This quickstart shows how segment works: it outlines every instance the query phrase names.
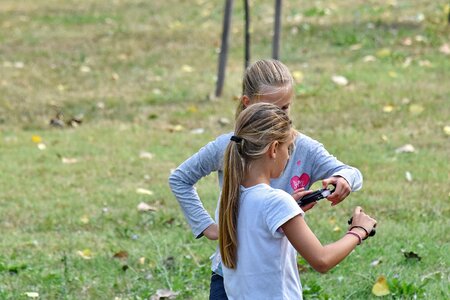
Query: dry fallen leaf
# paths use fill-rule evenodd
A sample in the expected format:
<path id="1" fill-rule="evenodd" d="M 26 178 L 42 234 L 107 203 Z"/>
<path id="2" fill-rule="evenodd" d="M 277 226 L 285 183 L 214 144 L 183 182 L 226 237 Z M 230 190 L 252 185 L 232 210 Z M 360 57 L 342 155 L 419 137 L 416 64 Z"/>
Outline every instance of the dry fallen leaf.
<path id="1" fill-rule="evenodd" d="M 179 125 L 171 126 L 167 129 L 171 132 L 179 132 L 184 130 L 184 127 L 182 125 L 178 124 Z"/>
<path id="2" fill-rule="evenodd" d="M 333 75 L 332 77 L 332 81 L 336 84 L 340 86 L 345 86 L 349 83 L 347 78 L 343 76 L 337 75 Z"/>
<path id="3" fill-rule="evenodd" d="M 81 65 L 80 70 L 82 73 L 87 73 L 91 72 L 91 70 L 89 66 L 82 66 Z"/>
<path id="4" fill-rule="evenodd" d="M 396 153 L 411 153 L 415 152 L 415 149 L 413 145 L 409 144 L 405 144 L 404 146 L 400 147 L 395 150 Z"/>
<path id="5" fill-rule="evenodd" d="M 414 115 L 417 115 L 423 112 L 425 108 L 421 105 L 419 104 L 411 104 L 409 107 L 409 112 Z"/>
<path id="6" fill-rule="evenodd" d="M 78 159 L 76 158 L 70 158 L 62 157 L 61 159 L 63 164 L 74 164 L 78 162 Z"/>
<path id="7" fill-rule="evenodd" d="M 228 118 L 222 117 L 218 119 L 218 121 L 221 126 L 225 126 L 229 124 L 230 124 L 230 120 Z"/>
<path id="8" fill-rule="evenodd" d="M 343 230 L 337 225 L 333 228 L 333 232 L 339 232 Z"/>
<path id="9" fill-rule="evenodd" d="M 92 258 L 93 256 L 93 254 L 90 249 L 85 249 L 81 251 L 77 251 L 77 254 L 83 258 L 84 259 L 88 260 Z"/>
<path id="10" fill-rule="evenodd" d="M 388 284 L 386 278 L 383 276 L 379 276 L 372 289 L 372 293 L 376 296 L 381 297 L 379 296 L 384 296 L 390 294 L 390 292 Z"/>
<path id="11" fill-rule="evenodd" d="M 388 48 L 383 48 L 379 50 L 376 55 L 379 57 L 384 58 L 382 57 L 387 57 L 391 55 L 391 50 Z"/>
<path id="12" fill-rule="evenodd" d="M 179 294 L 178 292 L 174 292 L 170 290 L 164 289 L 158 289 L 156 292 L 156 294 L 151 296 L 150 300 L 170 299 L 175 299 L 178 294 Z"/>
<path id="13" fill-rule="evenodd" d="M 402 42 L 402 45 L 407 46 L 411 46 L 412 44 L 412 39 L 409 37 L 405 38 Z"/>
<path id="14" fill-rule="evenodd" d="M 445 43 L 447 44 L 443 44 L 439 49 L 440 52 L 446 55 L 449 55 L 450 53 L 450 48 L 449 44 Z"/>
<path id="15" fill-rule="evenodd" d="M 372 55 L 368 55 L 364 57 L 363 60 L 365 62 L 372 62 L 376 61 L 376 57 Z"/>
<path id="16" fill-rule="evenodd" d="M 89 217 L 87 215 L 83 215 L 80 219 L 80 221 L 84 224 L 88 224 L 89 222 Z"/>
<path id="17" fill-rule="evenodd" d="M 137 207 L 138 211 L 145 212 L 152 211 L 156 211 L 157 209 L 156 207 L 148 205 L 148 204 L 144 202 L 140 202 Z"/>
<path id="18" fill-rule="evenodd" d="M 31 138 L 34 143 L 38 144 L 42 142 L 42 138 L 41 137 L 37 135 L 33 135 Z"/>
<path id="19" fill-rule="evenodd" d="M 445 125 L 447 126 L 444 126 L 443 130 L 446 135 L 450 135 L 450 126 L 449 125 Z"/>
<path id="20" fill-rule="evenodd" d="M 389 71 L 388 74 L 391 78 L 397 78 L 398 76 L 398 74 L 397 73 L 393 71 Z"/>
<path id="21" fill-rule="evenodd" d="M 377 266 L 382 262 L 382 258 L 377 259 L 374 260 L 369 264 L 373 267 Z"/>
<path id="22" fill-rule="evenodd" d="M 136 193 L 141 194 L 150 195 L 150 196 L 154 194 L 154 192 L 153 191 L 142 188 L 137 188 L 136 191 Z"/>
<path id="23" fill-rule="evenodd" d="M 187 111 L 191 113 L 195 113 L 199 111 L 198 110 L 197 106 L 193 105 L 189 105 L 191 106 L 188 106 Z"/>
<path id="24" fill-rule="evenodd" d="M 294 71 L 292 74 L 296 82 L 297 83 L 301 83 L 303 80 L 304 76 L 302 72 L 300 71 Z"/>
<path id="25" fill-rule="evenodd" d="M 198 128 L 194 129 L 190 131 L 192 134 L 197 134 L 195 135 L 202 134 L 205 132 L 204 128 Z"/>
<path id="26" fill-rule="evenodd" d="M 348 48 L 352 51 L 356 51 L 361 49 L 362 47 L 362 45 L 360 44 L 355 44 L 349 47 L 351 48 Z"/>
<path id="27" fill-rule="evenodd" d="M 144 257 L 140 257 L 138 261 L 140 265 L 144 265 L 145 263 L 146 258 Z"/>
<path id="28" fill-rule="evenodd" d="M 183 65 L 182 67 L 182 71 L 188 73 L 190 73 L 194 71 L 194 68 L 188 65 Z"/>
<path id="29" fill-rule="evenodd" d="M 412 174 L 408 171 L 405 172 L 405 177 L 408 182 L 412 182 L 413 181 Z"/>
<path id="30" fill-rule="evenodd" d="M 394 110 L 394 106 L 390 105 L 385 105 L 383 108 L 383 112 L 388 113 L 392 112 Z"/>
<path id="31" fill-rule="evenodd" d="M 113 258 L 122 259 L 127 259 L 128 257 L 128 252 L 123 250 L 122 250 L 118 252 L 113 255 Z"/>
<path id="32" fill-rule="evenodd" d="M 39 293 L 35 292 L 26 292 L 25 295 L 29 298 L 39 298 Z"/>
<path id="33" fill-rule="evenodd" d="M 149 152 L 141 151 L 139 155 L 140 158 L 145 159 L 153 159 L 153 154 Z"/>

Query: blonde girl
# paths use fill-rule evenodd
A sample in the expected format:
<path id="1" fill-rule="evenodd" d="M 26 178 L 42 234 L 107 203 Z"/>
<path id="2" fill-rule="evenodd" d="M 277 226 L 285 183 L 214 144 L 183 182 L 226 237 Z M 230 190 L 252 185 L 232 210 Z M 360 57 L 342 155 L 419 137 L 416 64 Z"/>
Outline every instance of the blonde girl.
<path id="1" fill-rule="evenodd" d="M 356 207 L 353 214 L 353 223 L 346 235 L 335 243 L 323 246 L 309 228 L 304 219 L 302 210 L 291 195 L 282 190 L 270 187 L 271 179 L 280 177 L 288 163 L 296 134 L 286 113 L 273 104 L 259 103 L 250 106 L 239 115 L 234 132 L 226 149 L 224 159 L 224 174 L 219 213 L 219 246 L 222 259 L 225 290 L 229 299 L 302 299 L 302 290 L 297 268 L 296 252 L 300 253 L 316 271 L 325 272 L 340 262 L 358 245 L 365 239 L 376 224 L 375 220 L 363 213 L 361 207 Z"/>

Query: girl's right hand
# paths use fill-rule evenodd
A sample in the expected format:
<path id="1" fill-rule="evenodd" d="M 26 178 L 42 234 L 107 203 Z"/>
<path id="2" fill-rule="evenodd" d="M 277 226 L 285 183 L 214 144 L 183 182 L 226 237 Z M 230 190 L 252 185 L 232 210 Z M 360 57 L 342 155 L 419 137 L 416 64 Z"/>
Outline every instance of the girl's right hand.
<path id="1" fill-rule="evenodd" d="M 219 231 L 218 226 L 217 224 L 211 224 L 210 226 L 206 228 L 203 232 L 203 235 L 210 240 L 218 240 Z"/>
<path id="2" fill-rule="evenodd" d="M 364 213 L 362 208 L 358 205 L 353 212 L 352 221 L 350 228 L 354 226 L 359 226 L 363 227 L 366 231 L 368 233 L 363 233 L 366 235 L 371 232 L 374 227 L 376 226 L 377 222 L 377 221 L 368 215 Z"/>
<path id="3" fill-rule="evenodd" d="M 292 195 L 293 198 L 297 201 L 303 197 L 313 192 L 312 190 L 305 190 L 304 188 L 300 188 L 300 189 L 295 190 Z M 317 203 L 317 201 L 312 202 L 304 206 L 301 206 L 301 209 L 305 212 L 309 210 L 314 207 Z"/>

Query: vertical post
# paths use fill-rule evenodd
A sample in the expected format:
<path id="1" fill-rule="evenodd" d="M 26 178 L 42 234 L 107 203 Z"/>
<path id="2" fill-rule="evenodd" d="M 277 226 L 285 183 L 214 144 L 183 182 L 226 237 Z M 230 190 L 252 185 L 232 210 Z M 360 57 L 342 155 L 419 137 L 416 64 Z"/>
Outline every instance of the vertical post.
<path id="1" fill-rule="evenodd" d="M 280 34 L 281 20 L 281 16 L 282 0 L 276 0 L 275 3 L 275 14 L 274 31 L 273 42 L 272 57 L 275 59 L 279 59 L 279 52 Z"/>
<path id="2" fill-rule="evenodd" d="M 249 2 L 248 0 L 244 0 L 245 23 L 245 60 L 244 69 L 245 69 L 249 66 L 250 60 L 250 19 Z"/>
<path id="3" fill-rule="evenodd" d="M 219 56 L 218 72 L 216 88 L 215 95 L 217 97 L 221 97 L 222 91 L 225 75 L 225 69 L 227 60 L 230 25 L 231 23 L 231 17 L 233 4 L 233 0 L 225 0 L 225 7 L 223 23 L 223 27 L 221 44 L 221 48 Z"/>

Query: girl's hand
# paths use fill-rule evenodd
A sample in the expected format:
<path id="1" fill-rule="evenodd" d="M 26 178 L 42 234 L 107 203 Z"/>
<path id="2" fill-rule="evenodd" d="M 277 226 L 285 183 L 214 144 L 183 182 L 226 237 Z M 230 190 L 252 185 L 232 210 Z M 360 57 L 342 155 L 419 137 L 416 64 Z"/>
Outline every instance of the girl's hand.
<path id="1" fill-rule="evenodd" d="M 332 206 L 334 206 L 338 204 L 342 201 L 350 194 L 351 190 L 351 189 L 348 182 L 342 177 L 336 176 L 326 179 L 322 180 L 322 182 L 323 188 L 327 188 L 327 186 L 331 184 L 335 185 L 335 191 L 329 196 L 327 198 L 328 201 L 332 202 Z"/>
<path id="2" fill-rule="evenodd" d="M 292 195 L 292 196 L 296 201 L 309 194 L 313 192 L 310 190 L 305 190 L 304 188 L 300 188 L 300 189 L 295 190 Z M 305 212 L 309 210 L 315 206 L 317 202 L 318 201 L 314 201 L 314 202 L 308 204 L 304 206 L 301 206 L 301 209 Z"/>
<path id="3" fill-rule="evenodd" d="M 212 224 L 203 231 L 203 235 L 210 240 L 218 240 L 219 231 L 218 226 L 217 224 Z"/>
<path id="4" fill-rule="evenodd" d="M 358 206 L 357 206 L 353 212 L 352 221 L 350 228 L 354 226 L 359 226 L 365 228 L 363 229 L 356 227 L 351 230 L 359 230 L 359 231 L 362 235 L 362 237 L 366 237 L 372 230 L 376 225 L 377 221 L 368 215 L 364 213 L 362 208 Z"/>

